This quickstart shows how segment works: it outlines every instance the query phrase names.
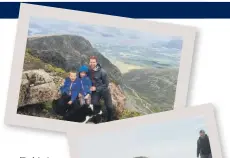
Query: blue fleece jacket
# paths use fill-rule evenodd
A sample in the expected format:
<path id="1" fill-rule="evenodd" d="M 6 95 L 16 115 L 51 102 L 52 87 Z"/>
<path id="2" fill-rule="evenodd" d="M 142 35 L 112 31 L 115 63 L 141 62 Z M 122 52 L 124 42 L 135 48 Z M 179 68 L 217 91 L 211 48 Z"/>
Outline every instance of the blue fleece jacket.
<path id="1" fill-rule="evenodd" d="M 71 101 L 73 101 L 77 98 L 79 91 L 79 86 L 77 86 L 77 78 L 76 80 L 72 82 L 68 76 L 65 80 L 64 85 L 61 87 L 60 88 L 61 93 L 64 95 L 64 94 L 69 95 L 70 95 L 70 91 L 71 93 Z"/>
<path id="2" fill-rule="evenodd" d="M 86 65 L 82 65 L 79 69 L 79 77 L 77 81 L 77 86 L 79 86 L 79 93 L 80 93 L 84 96 L 88 95 L 86 94 L 91 94 L 90 88 L 92 85 L 92 83 L 89 77 L 88 76 L 88 72 L 89 70 L 87 66 Z M 81 79 L 80 74 L 81 72 L 85 72 L 86 74 L 86 76 L 82 78 Z"/>
<path id="3" fill-rule="evenodd" d="M 90 88 L 92 85 L 92 83 L 89 77 L 87 76 L 86 76 L 82 78 L 79 77 L 76 82 L 77 82 L 77 87 L 79 87 L 79 93 L 80 93 L 84 96 L 88 95 L 86 94 L 91 94 Z"/>

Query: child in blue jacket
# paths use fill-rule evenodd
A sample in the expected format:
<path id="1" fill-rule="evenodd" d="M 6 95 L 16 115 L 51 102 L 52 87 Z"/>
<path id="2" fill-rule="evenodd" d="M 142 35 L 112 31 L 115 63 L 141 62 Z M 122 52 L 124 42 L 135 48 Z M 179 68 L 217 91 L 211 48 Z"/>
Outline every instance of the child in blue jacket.
<path id="1" fill-rule="evenodd" d="M 77 86 L 79 91 L 78 92 L 79 94 L 78 95 L 80 102 L 81 106 L 82 105 L 86 103 L 87 104 L 91 104 L 91 93 L 90 89 L 92 85 L 92 83 L 90 79 L 87 74 L 88 74 L 89 69 L 88 68 L 86 65 L 84 65 L 80 67 L 79 72 L 79 76 L 76 82 L 77 82 Z"/>
<path id="2" fill-rule="evenodd" d="M 56 104 L 53 108 L 54 111 L 58 114 L 64 116 L 69 108 L 68 104 L 69 105 L 75 104 L 72 106 L 78 105 L 77 103 L 78 91 L 79 91 L 77 87 L 77 75 L 75 71 L 70 71 L 69 73 L 69 77 L 65 78 L 63 85 L 60 88 L 61 93 L 61 97 L 57 100 Z"/>
<path id="3" fill-rule="evenodd" d="M 64 82 L 64 85 L 60 87 L 60 90 L 62 94 L 62 96 L 68 97 L 70 98 L 68 102 L 68 104 L 72 104 L 77 98 L 78 94 L 77 79 L 77 77 L 76 72 L 70 72 L 69 75 L 70 76 L 66 78 Z"/>

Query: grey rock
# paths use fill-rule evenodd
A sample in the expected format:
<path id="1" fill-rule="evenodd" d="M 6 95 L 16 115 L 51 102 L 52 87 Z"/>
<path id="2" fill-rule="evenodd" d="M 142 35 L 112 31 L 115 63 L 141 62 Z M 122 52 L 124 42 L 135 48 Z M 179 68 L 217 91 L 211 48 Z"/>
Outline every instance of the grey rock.
<path id="1" fill-rule="evenodd" d="M 30 85 L 34 84 L 34 86 L 46 83 L 54 82 L 53 81 L 49 74 L 47 73 L 42 69 L 37 69 L 39 70 L 34 70 L 24 71 L 23 73 L 27 78 L 28 81 L 29 79 Z"/>
<path id="2" fill-rule="evenodd" d="M 27 92 L 29 88 L 29 81 L 27 79 L 23 78 L 22 79 L 20 88 L 19 101 L 18 105 L 19 103 L 18 107 L 19 105 L 19 107 L 24 105 L 25 99 L 26 101 Z"/>
<path id="3" fill-rule="evenodd" d="M 32 104 L 42 103 L 47 101 L 51 101 L 52 100 L 57 99 L 57 95 L 58 91 L 56 85 L 52 82 L 48 83 L 46 83 L 31 87 L 32 88 L 29 88 L 27 97 L 26 102 L 24 102 L 25 105 Z"/>
<path id="4" fill-rule="evenodd" d="M 42 103 L 47 101 L 51 101 L 58 98 L 58 87 L 54 82 L 51 76 L 43 70 L 41 69 L 39 70 L 31 70 L 23 72 L 22 76 L 21 87 L 19 97 L 19 105 L 17 106 L 21 107 L 27 105 Z"/>
<path id="5" fill-rule="evenodd" d="M 56 76 L 50 76 L 55 84 L 58 85 L 60 85 L 64 80 L 62 77 Z"/>
<path id="6" fill-rule="evenodd" d="M 119 114 L 123 112 L 125 105 L 126 98 L 124 93 L 120 87 L 120 86 L 115 85 L 114 83 L 110 83 L 109 86 L 110 91 L 112 99 L 112 102 L 116 109 L 117 113 L 119 113 Z"/>

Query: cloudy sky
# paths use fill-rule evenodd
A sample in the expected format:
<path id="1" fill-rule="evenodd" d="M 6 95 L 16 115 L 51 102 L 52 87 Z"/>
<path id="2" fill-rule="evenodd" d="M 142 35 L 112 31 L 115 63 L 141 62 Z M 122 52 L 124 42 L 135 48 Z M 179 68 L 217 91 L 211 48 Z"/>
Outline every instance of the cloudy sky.
<path id="1" fill-rule="evenodd" d="M 102 42 L 112 42 L 112 43 L 120 41 L 124 42 L 134 42 L 135 44 L 139 44 L 143 45 L 154 42 L 164 41 L 175 40 L 181 44 L 183 42 L 182 41 L 181 37 L 165 36 L 160 35 L 158 34 L 154 34 L 147 32 L 121 28 L 111 27 L 100 25 L 92 25 L 81 23 L 62 20 L 52 19 L 48 18 L 32 17 L 30 18 L 29 29 L 29 35 L 44 34 L 71 34 L 80 35 L 92 41 Z"/>
<path id="2" fill-rule="evenodd" d="M 114 132 L 110 132 L 105 134 L 95 136 L 95 135 L 88 136 L 78 140 L 80 146 L 76 146 L 81 158 L 91 158 L 95 157 L 106 158 L 132 158 L 136 156 L 146 156 L 150 158 L 196 158 L 196 143 L 199 136 L 199 130 L 202 129 L 206 130 L 204 118 L 201 116 L 183 120 L 176 120 L 165 123 L 149 125 L 138 126 L 134 128 L 127 130 L 122 130 Z"/>

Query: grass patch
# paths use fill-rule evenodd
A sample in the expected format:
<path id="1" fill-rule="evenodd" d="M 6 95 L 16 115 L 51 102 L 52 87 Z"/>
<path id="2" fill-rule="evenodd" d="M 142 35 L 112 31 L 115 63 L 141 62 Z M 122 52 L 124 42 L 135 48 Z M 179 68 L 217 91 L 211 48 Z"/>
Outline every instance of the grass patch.
<path id="1" fill-rule="evenodd" d="M 44 62 L 40 59 L 31 55 L 31 50 L 27 48 L 25 54 L 24 65 L 24 69 L 27 70 L 39 69 L 43 69 L 47 72 L 50 73 L 54 73 L 56 75 L 64 78 L 68 76 L 68 72 L 67 72 L 63 69 L 50 64 Z"/>
<path id="2" fill-rule="evenodd" d="M 155 113 L 164 111 L 159 107 L 152 107 L 151 110 Z"/>
<path id="3" fill-rule="evenodd" d="M 64 69 L 56 67 L 50 64 L 46 64 L 45 67 L 45 71 L 50 72 L 52 72 L 59 76 L 64 77 L 65 78 L 68 74 Z"/>
<path id="4" fill-rule="evenodd" d="M 43 110 L 48 112 L 49 111 L 52 109 L 52 101 L 49 101 L 45 102 L 42 104 Z"/>
<path id="5" fill-rule="evenodd" d="M 143 115 L 142 114 L 138 112 L 134 111 L 130 111 L 126 109 L 120 114 L 119 120 L 120 119 L 125 119 L 135 117 Z"/>

